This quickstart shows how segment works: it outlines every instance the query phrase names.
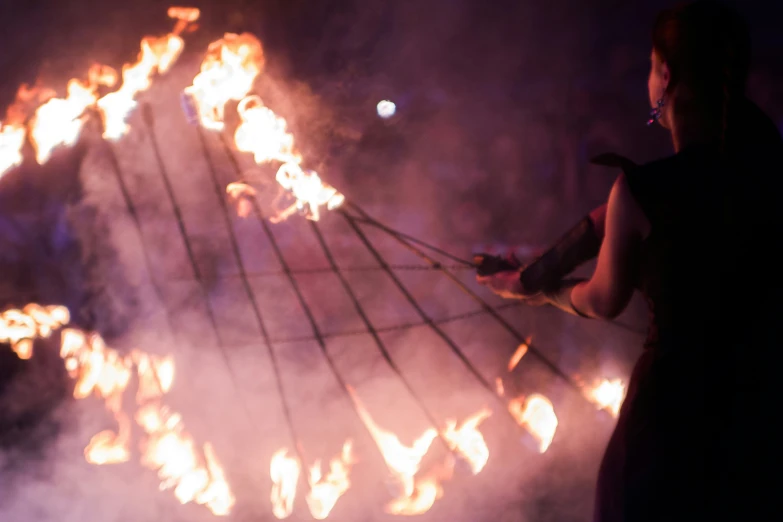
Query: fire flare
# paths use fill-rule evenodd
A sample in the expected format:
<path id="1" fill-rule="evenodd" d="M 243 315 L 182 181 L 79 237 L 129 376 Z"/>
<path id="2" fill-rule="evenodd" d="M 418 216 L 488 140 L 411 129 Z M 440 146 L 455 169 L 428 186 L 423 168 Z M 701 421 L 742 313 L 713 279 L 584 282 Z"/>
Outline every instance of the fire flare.
<path id="1" fill-rule="evenodd" d="M 416 479 L 414 493 L 408 497 L 401 497 L 392 501 L 387 507 L 387 512 L 395 515 L 406 516 L 414 516 L 422 514 L 428 511 L 433 506 L 436 501 L 442 497 L 444 492 L 441 484 L 446 481 L 451 479 L 453 472 L 453 459 L 447 457 L 446 462 L 429 471 Z"/>
<path id="2" fill-rule="evenodd" d="M 205 443 L 201 452 L 194 440 L 185 430 L 180 414 L 169 411 L 160 401 L 171 388 L 174 377 L 173 358 L 159 357 L 136 350 L 125 356 L 107 346 L 98 334 L 88 335 L 77 329 L 67 329 L 62 332 L 60 353 L 71 376 L 77 380 L 73 395 L 80 399 L 94 394 L 104 399 L 107 407 L 114 415 L 119 425 L 118 432 L 104 431 L 93 437 L 85 450 L 85 458 L 93 464 L 107 464 L 127 461 L 130 457 L 130 417 L 123 407 L 124 394 L 135 373 L 138 383 L 135 420 L 147 436 L 140 443 L 142 465 L 156 471 L 161 481 L 161 490 L 173 489 L 175 497 L 182 503 L 195 502 L 205 506 L 215 515 L 227 515 L 236 501 L 210 444 Z"/>
<path id="3" fill-rule="evenodd" d="M 456 420 L 447 420 L 446 427 L 442 434 L 449 443 L 452 450 L 456 452 L 468 462 L 474 475 L 476 475 L 482 471 L 488 461 L 489 455 L 489 450 L 482 434 L 478 429 L 478 425 L 488 418 L 492 413 L 490 409 L 485 408 L 469 417 L 458 429 Z"/>
<path id="4" fill-rule="evenodd" d="M 21 164 L 23 159 L 21 150 L 24 144 L 26 135 L 26 130 L 23 126 L 15 125 L 4 125 L 0 121 L 0 178 L 10 169 Z"/>
<path id="5" fill-rule="evenodd" d="M 291 193 L 296 200 L 293 204 L 273 217 L 271 221 L 275 223 L 281 222 L 297 211 L 303 212 L 308 219 L 318 221 L 320 216 L 319 207 L 326 204 L 328 210 L 332 210 L 341 206 L 345 199 L 336 189 L 322 182 L 316 171 L 304 171 L 297 163 L 284 163 L 277 172 L 276 179 L 280 186 Z"/>
<path id="6" fill-rule="evenodd" d="M 353 463 L 352 446 L 352 440 L 347 440 L 343 446 L 342 452 L 339 458 L 333 458 L 330 462 L 329 472 L 326 477 L 322 477 L 321 464 L 320 460 L 316 460 L 310 469 L 309 478 L 310 491 L 306 498 L 312 517 L 318 520 L 323 520 L 327 518 L 337 501 L 350 487 L 349 472 Z"/>
<path id="7" fill-rule="evenodd" d="M 597 404 L 600 409 L 605 409 L 611 413 L 614 417 L 618 416 L 621 406 L 625 396 L 625 385 L 622 380 L 618 379 L 610 380 L 605 379 L 602 381 L 590 391 L 590 398 Z"/>
<path id="8" fill-rule="evenodd" d="M 10 169 L 23 163 L 22 150 L 28 131 L 38 164 L 47 162 L 56 146 L 72 146 L 78 139 L 90 108 L 96 107 L 101 114 L 104 126 L 103 138 L 117 140 L 129 131 L 125 120 L 136 105 L 134 98 L 137 93 L 149 88 L 153 73 L 166 73 L 184 49 L 184 42 L 179 35 L 198 19 L 200 12 L 197 8 L 171 7 L 168 12 L 169 17 L 178 20 L 172 33 L 159 37 L 144 37 L 141 42 L 141 50 L 137 62 L 123 66 L 121 88 L 98 99 L 99 87 L 112 87 L 118 82 L 118 74 L 113 68 L 103 65 L 94 65 L 89 69 L 86 81 L 74 78 L 68 82 L 65 98 L 58 98 L 51 89 L 39 86 L 33 87 L 22 85 L 18 90 L 16 100 L 8 109 L 5 122 L 0 122 L 0 177 Z M 29 118 L 29 130 L 25 125 Z"/>
<path id="9" fill-rule="evenodd" d="M 52 98 L 37 109 L 30 125 L 30 136 L 36 155 L 36 160 L 40 165 L 49 159 L 55 147 L 62 145 L 69 146 L 74 144 L 79 136 L 83 125 L 87 118 L 85 111 L 97 101 L 97 86 L 72 78 L 67 85 L 67 98 Z"/>
<path id="10" fill-rule="evenodd" d="M 389 470 L 401 486 L 401 495 L 385 507 L 390 514 L 420 514 L 429 510 L 436 497 L 430 493 L 438 490 L 439 486 L 428 481 L 416 481 L 416 475 L 419 471 L 422 460 L 438 434 L 436 428 L 429 428 L 410 446 L 403 445 L 395 434 L 379 427 L 361 403 L 353 388 L 349 387 L 349 391 L 363 422 L 370 432 L 380 450 Z M 432 502 L 427 501 L 431 496 Z"/>
<path id="11" fill-rule="evenodd" d="M 124 64 L 122 72 L 123 83 L 120 88 L 98 100 L 97 104 L 103 119 L 104 129 L 103 138 L 116 141 L 128 132 L 127 117 L 136 106 L 135 96 L 150 87 L 152 76 L 156 73 L 163 74 L 168 71 L 184 49 L 184 40 L 179 36 L 189 25 L 199 19 L 200 11 L 196 8 L 171 7 L 168 11 L 168 16 L 178 21 L 172 33 L 159 37 L 146 36 L 141 42 L 141 49 L 136 62 L 132 64 Z"/>
<path id="12" fill-rule="evenodd" d="M 288 131 L 286 120 L 267 107 L 258 95 L 249 95 L 256 77 L 261 73 L 264 63 L 263 49 L 259 41 L 250 34 L 226 34 L 224 38 L 212 43 L 209 47 L 200 72 L 194 79 L 193 84 L 184 90 L 186 110 L 194 120 L 196 114 L 201 125 L 208 129 L 220 131 L 224 129 L 224 106 L 231 100 L 239 101 L 237 111 L 241 121 L 234 134 L 234 144 L 239 151 L 252 153 L 256 162 L 260 164 L 274 161 L 282 164 L 277 173 L 276 178 L 281 187 L 294 198 L 295 202 L 271 218 L 271 222 L 279 222 L 298 212 L 313 220 L 318 220 L 320 216 L 319 207 L 325 206 L 330 210 L 337 208 L 343 203 L 345 197 L 335 189 L 322 181 L 316 171 L 301 169 L 302 157 L 296 152 L 293 134 Z M 244 218 L 248 212 L 248 204 L 240 202 L 239 215 Z M 231 184 L 227 190 L 231 195 Z"/>
<path id="13" fill-rule="evenodd" d="M 244 183 L 238 182 L 233 182 L 226 187 L 226 191 L 230 198 L 237 203 L 237 214 L 241 217 L 247 217 L 252 212 L 252 201 L 256 196 L 257 194 L 254 188 Z"/>
<path id="14" fill-rule="evenodd" d="M 0 342 L 8 343 L 19 358 L 25 360 L 30 358 L 33 353 L 33 341 L 38 338 L 49 338 L 53 331 L 70 322 L 70 315 L 68 309 L 63 306 L 43 306 L 31 303 L 20 309 L 10 309 L 0 313 Z"/>
<path id="15" fill-rule="evenodd" d="M 526 398 L 522 397 L 512 400 L 509 404 L 508 409 L 520 425 L 527 429 L 530 434 L 535 438 L 538 444 L 540 453 L 546 452 L 554 437 L 558 425 L 558 421 L 551 403 L 546 397 L 538 394 L 533 394 Z"/>
<path id="16" fill-rule="evenodd" d="M 294 457 L 288 456 L 288 450 L 284 448 L 279 450 L 273 455 L 270 465 L 270 473 L 273 484 L 271 495 L 274 516 L 279 519 L 284 519 L 292 514 L 299 476 L 301 471 L 301 467 L 298 459 Z"/>
<path id="17" fill-rule="evenodd" d="M 226 103 L 232 100 L 237 101 L 242 100 L 250 91 L 256 78 L 262 71 L 265 61 L 263 49 L 258 39 L 249 33 L 238 34 L 226 33 L 223 38 L 210 44 L 198 75 L 193 79 L 193 84 L 185 89 L 185 93 L 195 100 L 201 125 L 211 130 L 224 130 L 224 111 Z"/>
<path id="18" fill-rule="evenodd" d="M 526 354 L 529 348 L 532 339 L 528 337 L 524 342 L 520 344 L 515 352 L 509 360 L 508 369 L 509 372 L 513 371 L 518 364 L 521 360 Z"/>
<path id="19" fill-rule="evenodd" d="M 234 135 L 235 144 L 238 150 L 253 153 L 256 163 L 266 163 L 274 160 L 286 163 L 299 163 L 301 158 L 294 150 L 294 138 L 287 130 L 286 120 L 276 115 L 272 110 L 265 106 L 259 96 L 253 95 L 245 98 L 238 104 L 237 109 L 241 122 Z"/>

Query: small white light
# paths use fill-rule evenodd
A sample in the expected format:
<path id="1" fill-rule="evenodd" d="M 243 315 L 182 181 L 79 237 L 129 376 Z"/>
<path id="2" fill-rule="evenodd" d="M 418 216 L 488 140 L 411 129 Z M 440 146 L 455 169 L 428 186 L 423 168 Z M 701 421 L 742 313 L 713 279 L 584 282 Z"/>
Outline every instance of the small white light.
<path id="1" fill-rule="evenodd" d="M 377 112 L 380 117 L 385 119 L 391 117 L 395 114 L 396 110 L 396 105 L 392 101 L 386 100 L 381 100 L 377 105 Z"/>

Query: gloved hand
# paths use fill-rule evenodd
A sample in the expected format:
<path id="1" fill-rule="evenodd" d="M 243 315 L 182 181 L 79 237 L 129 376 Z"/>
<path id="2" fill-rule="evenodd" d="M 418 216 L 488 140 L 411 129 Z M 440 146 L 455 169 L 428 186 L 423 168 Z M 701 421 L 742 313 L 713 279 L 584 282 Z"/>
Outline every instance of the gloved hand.
<path id="1" fill-rule="evenodd" d="M 478 254 L 473 257 L 477 267 L 477 283 L 488 288 L 501 297 L 509 299 L 523 299 L 529 304 L 537 305 L 547 303 L 546 297 L 540 292 L 529 293 L 524 289 L 520 280 L 520 274 L 524 267 L 512 252 L 503 257 L 484 254 Z"/>

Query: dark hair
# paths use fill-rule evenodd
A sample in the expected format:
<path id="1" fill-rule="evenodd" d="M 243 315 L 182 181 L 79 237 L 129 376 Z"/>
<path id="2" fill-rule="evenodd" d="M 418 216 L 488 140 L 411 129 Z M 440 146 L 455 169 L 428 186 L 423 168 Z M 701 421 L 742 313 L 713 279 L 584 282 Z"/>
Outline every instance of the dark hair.
<path id="1" fill-rule="evenodd" d="M 744 97 L 750 64 L 751 45 L 749 31 L 743 18 L 731 8 L 717 1 L 698 0 L 661 12 L 656 20 L 652 34 L 653 49 L 667 65 L 670 72 L 670 81 L 666 93 L 673 97 L 676 118 L 700 118 L 702 125 L 719 135 L 724 149 L 729 137 L 729 117 L 735 104 Z"/>

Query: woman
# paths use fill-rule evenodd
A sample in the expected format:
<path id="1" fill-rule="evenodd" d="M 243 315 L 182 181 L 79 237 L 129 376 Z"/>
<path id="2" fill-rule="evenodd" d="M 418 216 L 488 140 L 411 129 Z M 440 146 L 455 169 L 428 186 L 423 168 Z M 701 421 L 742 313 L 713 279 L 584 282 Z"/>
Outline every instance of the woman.
<path id="1" fill-rule="evenodd" d="M 783 311 L 780 281 L 773 276 L 781 243 L 781 206 L 775 189 L 783 170 L 783 152 L 779 130 L 744 96 L 751 48 L 747 28 L 737 14 L 717 2 L 699 1 L 662 12 L 655 23 L 648 87 L 654 120 L 671 133 L 675 155 L 642 166 L 616 161 L 624 170 L 612 187 L 604 215 L 599 208 L 528 270 L 502 272 L 477 279 L 499 295 L 538 304 L 547 303 L 583 317 L 609 319 L 621 313 L 637 288 L 645 295 L 651 310 L 645 350 L 634 368 L 624 403 L 599 471 L 595 515 L 596 522 L 635 521 L 765 520 L 780 519 L 774 512 L 769 488 L 782 441 L 773 440 L 776 430 L 766 424 L 780 408 L 777 370 L 771 359 L 781 351 L 777 325 Z M 597 265 L 590 280 L 564 280 L 569 271 L 598 251 Z"/>

